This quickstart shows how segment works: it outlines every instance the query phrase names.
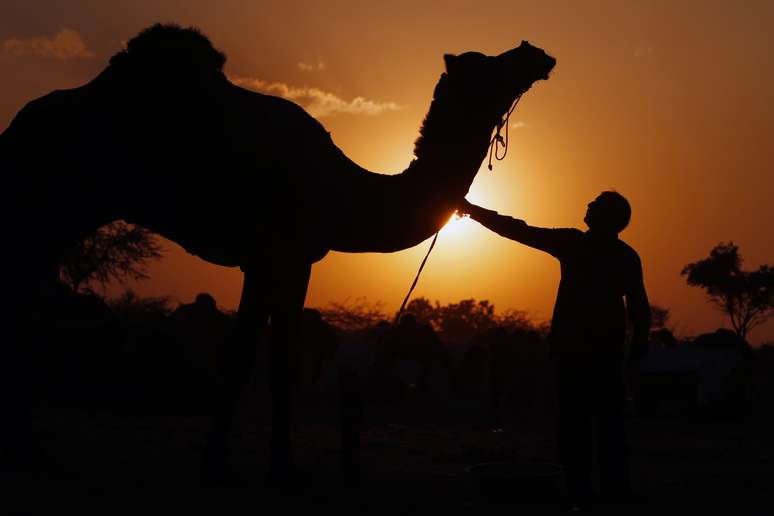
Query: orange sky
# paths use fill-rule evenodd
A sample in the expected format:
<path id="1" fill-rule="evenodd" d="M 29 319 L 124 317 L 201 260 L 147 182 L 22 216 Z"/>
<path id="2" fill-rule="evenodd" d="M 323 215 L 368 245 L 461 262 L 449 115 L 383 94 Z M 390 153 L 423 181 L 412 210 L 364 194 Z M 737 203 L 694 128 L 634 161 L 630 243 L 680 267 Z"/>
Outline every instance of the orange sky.
<path id="1" fill-rule="evenodd" d="M 524 98 L 513 116 L 509 156 L 490 173 L 484 165 L 467 198 L 540 226 L 581 226 L 586 203 L 601 190 L 615 188 L 629 198 L 634 210 L 632 224 L 621 236 L 641 253 L 651 301 L 672 309 L 672 324 L 680 335 L 712 330 L 724 321 L 705 301 L 702 291 L 687 286 L 679 273 L 684 264 L 704 257 L 717 242 L 732 240 L 739 245 L 748 269 L 773 260 L 774 183 L 772 135 L 774 128 L 774 3 L 749 1 L 738 7 L 729 2 L 554 2 L 445 2 L 441 9 L 436 2 L 269 2 L 176 0 L 135 0 L 128 2 L 30 0 L 0 7 L 0 130 L 4 129 L 24 103 L 53 89 L 76 86 L 93 78 L 125 40 L 156 20 L 198 25 L 229 58 L 225 71 L 232 78 L 260 80 L 292 95 L 330 130 L 337 145 L 360 165 L 379 172 L 400 172 L 412 157 L 413 142 L 442 68 L 442 54 L 475 50 L 494 55 L 528 40 L 558 58 L 550 81 L 538 83 Z M 526 309 L 539 319 L 548 319 L 560 275 L 558 265 L 552 257 L 497 237 L 469 221 L 442 234 L 414 294 L 449 303 L 463 298 L 490 299 L 499 309 Z M 310 307 L 364 296 L 392 310 L 398 307 L 429 244 L 389 255 L 332 253 L 315 266 L 306 302 Z M 169 295 L 187 303 L 199 291 L 211 291 L 222 306 L 234 307 L 240 288 L 240 272 L 207 265 L 170 243 L 167 258 L 152 268 L 152 280 L 136 286 L 142 294 Z M 752 342 L 774 341 L 774 320 L 752 332 Z"/>

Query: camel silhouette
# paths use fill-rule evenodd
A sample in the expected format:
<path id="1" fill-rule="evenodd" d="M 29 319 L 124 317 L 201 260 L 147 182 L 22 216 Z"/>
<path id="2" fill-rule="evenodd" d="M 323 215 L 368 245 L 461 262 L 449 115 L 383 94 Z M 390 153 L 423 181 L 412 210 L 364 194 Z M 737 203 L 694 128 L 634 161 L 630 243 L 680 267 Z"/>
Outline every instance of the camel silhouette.
<path id="1" fill-rule="evenodd" d="M 0 137 L 0 172 L 5 183 L 3 203 L 5 249 L 2 260 L 16 298 L 31 305 L 31 292 L 45 290 L 57 277 L 57 262 L 64 249 L 106 223 L 119 219 L 140 225 L 175 242 L 206 261 L 243 270 L 243 285 L 236 328 L 227 347 L 228 379 L 214 413 L 207 451 L 209 472 L 225 472 L 228 434 L 235 411 L 235 402 L 250 372 L 257 333 L 270 328 L 273 431 L 270 464 L 275 477 L 291 475 L 290 413 L 293 347 L 312 266 L 329 252 L 392 252 L 415 246 L 440 229 L 466 194 L 490 146 L 491 136 L 512 103 L 536 81 L 547 78 L 556 60 L 527 42 L 496 57 L 474 52 L 444 56 L 446 71 L 441 76 L 415 146 L 415 158 L 402 173 L 391 175 L 368 172 L 345 156 L 322 125 L 292 101 L 243 89 L 229 82 L 223 72 L 225 58 L 198 29 L 156 24 L 135 35 L 94 80 L 77 88 L 54 91 L 25 105 Z M 10 373 L 7 384 L 23 382 L 18 373 Z M 16 360 L 25 354 L 17 347 Z"/>

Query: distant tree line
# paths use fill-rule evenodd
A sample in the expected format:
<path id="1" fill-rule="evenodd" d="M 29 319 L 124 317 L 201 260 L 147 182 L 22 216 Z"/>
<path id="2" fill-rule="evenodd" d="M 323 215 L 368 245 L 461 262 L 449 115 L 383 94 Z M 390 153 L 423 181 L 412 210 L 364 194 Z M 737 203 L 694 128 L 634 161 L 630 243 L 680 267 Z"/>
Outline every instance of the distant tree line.
<path id="1" fill-rule="evenodd" d="M 703 289 L 709 302 L 726 314 L 735 333 L 745 340 L 750 331 L 774 316 L 774 265 L 762 264 L 755 270 L 742 270 L 742 258 L 737 245 L 729 242 L 715 245 L 708 257 L 685 265 L 681 271 L 688 284 Z M 151 262 L 161 258 L 163 249 L 156 235 L 142 227 L 118 221 L 102 227 L 69 250 L 60 260 L 60 279 L 75 293 L 84 292 L 93 293 L 96 286 L 104 286 L 112 281 L 122 282 L 147 279 L 147 268 Z M 419 296 L 408 303 L 405 313 L 411 313 L 419 322 L 429 325 L 447 343 L 467 342 L 475 335 L 496 327 L 547 334 L 549 323 L 538 323 L 530 319 L 525 311 L 511 309 L 497 315 L 494 305 L 487 300 L 464 299 L 456 303 L 441 304 Z M 333 302 L 319 311 L 327 322 L 346 332 L 363 331 L 389 319 L 380 302 L 371 303 L 365 298 L 358 298 L 353 301 Z M 651 308 L 653 330 L 665 330 L 670 310 L 654 305 Z"/>
<path id="2" fill-rule="evenodd" d="M 456 303 L 441 304 L 438 300 L 432 302 L 423 296 L 409 301 L 404 312 L 413 315 L 418 322 L 429 325 L 445 343 L 466 343 L 474 336 L 490 329 L 501 328 L 511 331 L 533 331 L 543 335 L 547 334 L 548 324 L 537 322 L 531 319 L 526 311 L 510 309 L 498 314 L 493 303 L 487 300 L 464 299 Z M 374 327 L 378 324 L 391 321 L 392 317 L 385 313 L 381 302 L 370 303 L 366 298 L 358 298 L 352 301 L 334 302 L 319 310 L 327 322 L 346 332 L 355 332 L 364 331 Z"/>

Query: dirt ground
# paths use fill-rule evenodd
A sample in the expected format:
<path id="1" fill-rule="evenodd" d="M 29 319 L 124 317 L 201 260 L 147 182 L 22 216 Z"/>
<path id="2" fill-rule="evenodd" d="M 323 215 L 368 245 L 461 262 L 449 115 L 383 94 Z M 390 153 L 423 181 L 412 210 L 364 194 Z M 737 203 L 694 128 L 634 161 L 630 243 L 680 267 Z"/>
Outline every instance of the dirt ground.
<path id="1" fill-rule="evenodd" d="M 345 514 L 552 514 L 560 512 L 559 495 L 527 501 L 517 480 L 506 488 L 501 499 L 481 492 L 465 468 L 474 464 L 493 461 L 556 462 L 556 449 L 548 418 L 513 416 L 496 429 L 487 423 L 487 412 L 476 397 L 449 400 L 433 395 L 415 396 L 395 405 L 366 404 L 364 415 L 361 457 L 363 476 L 359 488 L 344 484 L 338 468 L 339 441 L 336 400 L 307 398 L 297 405 L 294 438 L 297 464 L 308 474 L 305 485 L 289 492 L 265 483 L 270 429 L 269 412 L 265 396 L 247 396 L 233 438 L 232 458 L 239 481 L 228 487 L 205 487 L 198 479 L 207 418 L 202 415 L 145 414 L 51 403 L 36 410 L 34 429 L 39 451 L 32 471 L 2 470 L 2 514 L 49 514 L 65 511 L 80 514 L 237 514 L 279 510 L 293 514 L 316 510 Z M 774 514 L 771 492 L 774 485 L 774 419 L 761 416 L 767 406 L 752 411 L 759 415 L 722 421 L 633 419 L 629 423 L 633 480 L 640 498 L 636 504 L 623 506 L 599 505 L 594 511 L 615 514 L 660 514 L 730 511 L 734 514 Z"/>

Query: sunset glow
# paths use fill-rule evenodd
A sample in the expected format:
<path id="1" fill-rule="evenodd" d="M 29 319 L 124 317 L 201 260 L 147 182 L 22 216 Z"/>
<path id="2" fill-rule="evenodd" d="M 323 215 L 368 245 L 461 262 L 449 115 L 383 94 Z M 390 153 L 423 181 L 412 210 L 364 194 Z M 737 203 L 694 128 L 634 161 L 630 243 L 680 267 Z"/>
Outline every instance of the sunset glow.
<path id="1" fill-rule="evenodd" d="M 457 239 L 464 239 L 472 235 L 475 222 L 471 220 L 469 216 L 460 216 L 457 214 L 453 214 L 448 221 L 443 227 L 440 234 L 446 239 L 452 238 Z"/>
<path id="2" fill-rule="evenodd" d="M 773 261 L 774 239 L 768 225 L 774 218 L 774 147 L 770 142 L 774 129 L 774 2 L 708 3 L 699 1 L 642 3 L 598 2 L 592 7 L 579 2 L 541 4 L 507 0 L 481 5 L 454 0 L 440 10 L 434 3 L 292 2 L 253 3 L 224 1 L 215 11 L 208 2 L 103 2 L 34 0 L 0 8 L 0 130 L 4 130 L 24 104 L 51 91 L 85 84 L 105 68 L 112 54 L 141 29 L 159 20 L 198 26 L 228 57 L 224 73 L 243 87 L 285 97 L 317 116 L 336 144 L 353 162 L 376 172 L 392 174 L 405 170 L 413 158 L 414 143 L 444 67 L 443 54 L 477 51 L 496 56 L 526 40 L 556 57 L 557 64 L 548 80 L 537 83 L 522 99 L 511 117 L 508 155 L 489 172 L 484 161 L 467 199 L 539 227 L 584 227 L 585 205 L 603 190 L 615 189 L 627 197 L 633 206 L 632 223 L 620 236 L 640 252 L 651 301 L 671 310 L 671 325 L 682 336 L 713 330 L 725 323 L 722 314 L 707 304 L 701 291 L 686 284 L 681 267 L 706 256 L 716 243 L 734 241 L 750 269 Z M 468 218 L 451 218 L 444 227 L 414 295 L 446 303 L 466 298 L 489 299 L 499 310 L 522 309 L 542 320 L 549 319 L 559 279 L 559 265 L 553 257 L 496 236 Z M 397 309 L 429 243 L 392 254 L 331 254 L 315 265 L 305 304 L 312 306 L 361 297 L 383 302 L 386 311 Z M 139 293 L 189 302 L 200 292 L 210 292 L 225 309 L 237 307 L 242 279 L 240 271 L 207 264 L 166 240 L 167 256 L 152 267 L 150 280 L 130 285 Z M 751 341 L 756 344 L 774 340 L 774 320 L 753 331 Z M 264 201 L 263 192 L 255 192 L 256 203 Z"/>

